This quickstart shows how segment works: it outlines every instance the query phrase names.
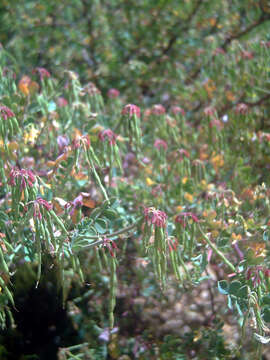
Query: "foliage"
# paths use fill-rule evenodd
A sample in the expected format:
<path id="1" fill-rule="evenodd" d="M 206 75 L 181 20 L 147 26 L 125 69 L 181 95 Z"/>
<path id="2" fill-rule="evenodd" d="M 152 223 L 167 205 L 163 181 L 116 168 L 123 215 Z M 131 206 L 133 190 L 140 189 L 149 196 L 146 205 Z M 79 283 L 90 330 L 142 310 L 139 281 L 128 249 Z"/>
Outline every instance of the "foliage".
<path id="1" fill-rule="evenodd" d="M 1 6 L 0 97 L 0 271 L 0 321 L 3 329 L 15 326 L 16 292 L 20 284 L 15 277 L 24 271 L 26 280 L 38 288 L 45 279 L 45 273 L 54 270 L 54 279 L 58 295 L 69 313 L 82 344 L 59 346 L 58 359 L 90 358 L 187 359 L 261 358 L 264 344 L 269 343 L 269 224 L 270 216 L 269 193 L 269 65 L 270 45 L 268 32 L 270 9 L 266 1 L 222 1 L 214 3 L 208 0 L 164 1 L 96 1 L 78 0 L 62 2 L 56 1 L 3 1 Z M 133 283 L 137 283 L 136 297 L 155 298 L 161 303 L 173 287 L 177 293 L 186 294 L 207 285 L 213 306 L 211 318 L 180 336 L 173 335 L 151 338 L 151 324 L 142 330 L 144 306 L 132 309 L 139 320 L 132 335 L 125 336 L 120 301 L 120 290 L 123 285 L 126 299 Z M 231 314 L 238 320 L 240 345 L 230 346 L 223 335 L 224 318 Z M 221 297 L 227 306 L 217 314 L 215 300 Z M 253 349 L 246 346 L 246 338 L 252 339 Z M 17 19 L 10 28 L 10 16 Z M 93 312 L 88 309 L 89 303 L 95 304 Z M 3 357 L 9 353 L 2 347 Z M 28 270 L 19 270 L 22 263 Z"/>

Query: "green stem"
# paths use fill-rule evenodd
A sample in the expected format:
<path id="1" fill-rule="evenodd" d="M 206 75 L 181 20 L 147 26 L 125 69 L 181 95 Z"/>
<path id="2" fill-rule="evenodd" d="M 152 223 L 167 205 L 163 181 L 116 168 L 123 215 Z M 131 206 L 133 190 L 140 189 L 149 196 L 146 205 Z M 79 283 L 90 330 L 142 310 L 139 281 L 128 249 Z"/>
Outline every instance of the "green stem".
<path id="1" fill-rule="evenodd" d="M 218 249 L 215 244 L 211 242 L 207 236 L 203 231 L 200 226 L 201 225 L 198 225 L 198 229 L 199 229 L 203 237 L 207 243 L 212 249 L 224 262 L 233 272 L 236 272 L 236 269 L 232 263 L 225 257 L 223 253 L 219 250 Z"/>

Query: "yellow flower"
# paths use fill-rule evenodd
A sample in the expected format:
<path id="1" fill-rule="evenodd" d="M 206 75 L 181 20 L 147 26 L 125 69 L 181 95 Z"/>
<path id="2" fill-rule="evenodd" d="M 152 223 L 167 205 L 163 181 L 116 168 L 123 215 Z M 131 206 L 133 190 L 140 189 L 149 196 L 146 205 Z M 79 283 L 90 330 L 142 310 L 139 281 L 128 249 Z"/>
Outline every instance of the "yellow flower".
<path id="1" fill-rule="evenodd" d="M 26 130 L 24 133 L 24 142 L 25 144 L 29 143 L 34 144 L 37 138 L 40 133 L 39 129 L 38 131 L 33 125 L 28 133 Z"/>
<path id="2" fill-rule="evenodd" d="M 155 184 L 156 183 L 152 180 L 150 179 L 152 178 L 147 177 L 146 180 L 146 184 L 149 186 L 151 186 Z"/>
<path id="3" fill-rule="evenodd" d="M 188 180 L 188 177 L 184 177 L 182 180 L 182 184 L 186 184 Z"/>
<path id="4" fill-rule="evenodd" d="M 193 195 L 189 193 L 185 193 L 184 196 L 184 197 L 187 201 L 192 202 L 193 200 Z"/>

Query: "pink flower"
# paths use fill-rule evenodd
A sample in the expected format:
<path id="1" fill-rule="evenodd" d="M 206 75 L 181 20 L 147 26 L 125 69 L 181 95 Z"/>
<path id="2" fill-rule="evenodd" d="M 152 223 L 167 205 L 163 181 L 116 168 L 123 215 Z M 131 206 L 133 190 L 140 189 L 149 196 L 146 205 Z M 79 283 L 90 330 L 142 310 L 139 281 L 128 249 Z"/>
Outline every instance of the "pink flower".
<path id="1" fill-rule="evenodd" d="M 37 67 L 34 71 L 33 69 L 33 73 L 34 73 L 38 72 L 40 77 L 40 80 L 43 80 L 46 76 L 47 78 L 51 77 L 51 75 L 45 68 L 41 67 Z"/>
<path id="2" fill-rule="evenodd" d="M 178 214 L 175 219 L 175 222 L 178 223 L 182 224 L 183 227 L 187 226 L 186 225 L 186 218 L 190 218 L 196 223 L 200 222 L 199 221 L 198 217 L 193 213 L 191 212 L 181 212 L 183 213 Z"/>
<path id="3" fill-rule="evenodd" d="M 34 202 L 34 211 L 33 215 L 34 217 L 38 217 L 40 220 L 42 217 L 42 215 L 40 211 L 40 206 L 43 206 L 48 211 L 50 211 L 52 209 L 52 205 L 50 204 L 45 200 L 39 197 Z"/>
<path id="4" fill-rule="evenodd" d="M 116 88 L 112 88 L 108 90 L 107 94 L 109 98 L 117 98 L 120 94 L 119 90 L 115 89 Z"/>
<path id="5" fill-rule="evenodd" d="M 68 105 L 68 101 L 63 97 L 59 97 L 56 102 L 58 103 L 56 104 L 60 107 L 64 107 Z"/>
<path id="6" fill-rule="evenodd" d="M 254 54 L 252 52 L 248 51 L 245 51 L 245 50 L 241 52 L 241 55 L 243 59 L 245 59 L 250 60 L 254 58 Z"/>
<path id="7" fill-rule="evenodd" d="M 213 53 L 214 56 L 216 56 L 220 54 L 220 55 L 224 55 L 225 53 L 224 49 L 220 48 L 216 48 Z"/>
<path id="8" fill-rule="evenodd" d="M 151 111 L 152 114 L 155 115 L 162 115 L 166 113 L 166 110 L 163 105 L 159 104 L 155 104 L 157 105 L 154 105 Z"/>
<path id="9" fill-rule="evenodd" d="M 16 186 L 16 180 L 17 178 L 21 178 L 21 189 L 25 189 L 27 185 L 31 187 L 33 186 L 33 184 L 35 181 L 36 180 L 34 175 L 31 170 L 19 169 L 18 169 L 14 167 L 14 168 L 11 169 L 9 176 L 10 177 L 9 184 L 12 186 Z"/>
<path id="10" fill-rule="evenodd" d="M 155 226 L 164 228 L 165 226 L 166 228 L 167 215 L 166 213 L 160 210 L 155 209 L 154 207 L 149 207 L 151 208 L 145 208 L 144 211 L 144 216 L 149 225 L 152 224 Z"/>
<path id="11" fill-rule="evenodd" d="M 74 149 L 76 149 L 81 147 L 82 146 L 89 148 L 91 144 L 90 140 L 89 135 L 83 135 L 78 137 L 74 139 L 73 138 L 72 145 Z"/>
<path id="12" fill-rule="evenodd" d="M 115 242 L 110 239 L 105 237 L 103 240 L 103 246 L 107 248 L 108 249 L 111 256 L 114 257 L 115 257 L 115 251 L 118 249 L 116 244 L 115 243 Z"/>
<path id="13" fill-rule="evenodd" d="M 180 157 L 180 159 L 178 160 L 182 161 L 184 157 L 189 158 L 190 156 L 189 152 L 186 150 L 182 148 L 180 149 L 178 149 L 177 152 L 179 153 Z"/>
<path id="14" fill-rule="evenodd" d="M 106 137 L 109 141 L 110 146 L 111 145 L 115 145 L 116 143 L 117 136 L 112 130 L 108 129 L 106 130 L 104 130 L 99 133 L 99 139 L 104 142 L 106 139 Z"/>
<path id="15" fill-rule="evenodd" d="M 204 113 L 205 115 L 210 117 L 215 115 L 216 113 L 216 109 L 213 107 L 209 106 L 204 109 Z"/>
<path id="16" fill-rule="evenodd" d="M 243 103 L 240 103 L 236 106 L 235 111 L 237 113 L 243 115 L 247 114 L 249 109 L 247 104 Z"/>
<path id="17" fill-rule="evenodd" d="M 154 147 L 158 149 L 159 150 L 160 150 L 160 146 L 161 147 L 166 151 L 168 147 L 167 142 L 161 139 L 156 139 L 154 143 Z"/>
<path id="18" fill-rule="evenodd" d="M 174 106 L 171 108 L 171 112 L 175 115 L 176 115 L 180 113 L 184 116 L 185 114 L 184 108 L 183 110 L 182 108 L 178 106 Z"/>
<path id="19" fill-rule="evenodd" d="M 11 117 L 15 117 L 15 115 L 11 109 L 10 109 L 6 106 L 2 105 L 1 107 L 0 105 L 0 113 L 3 119 L 6 120 L 6 119 Z"/>
<path id="20" fill-rule="evenodd" d="M 137 106 L 133 104 L 126 104 L 122 111 L 123 116 L 124 115 L 129 115 L 127 116 L 132 117 L 134 115 L 138 117 L 139 119 L 140 115 L 140 108 Z"/>

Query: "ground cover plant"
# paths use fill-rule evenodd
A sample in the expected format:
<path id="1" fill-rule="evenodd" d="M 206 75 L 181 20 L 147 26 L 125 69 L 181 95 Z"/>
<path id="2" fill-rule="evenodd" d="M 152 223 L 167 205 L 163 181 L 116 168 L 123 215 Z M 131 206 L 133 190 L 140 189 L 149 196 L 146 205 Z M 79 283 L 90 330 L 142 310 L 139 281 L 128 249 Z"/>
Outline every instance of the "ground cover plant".
<path id="1" fill-rule="evenodd" d="M 270 7 L 267 1 L 165 1 L 78 1 L 63 3 L 57 1 L 3 2 L 1 6 L 0 94 L 0 289 L 1 359 L 200 359 L 267 359 L 270 339 L 269 188 L 269 103 Z M 10 16 L 17 18 L 10 27 Z"/>

